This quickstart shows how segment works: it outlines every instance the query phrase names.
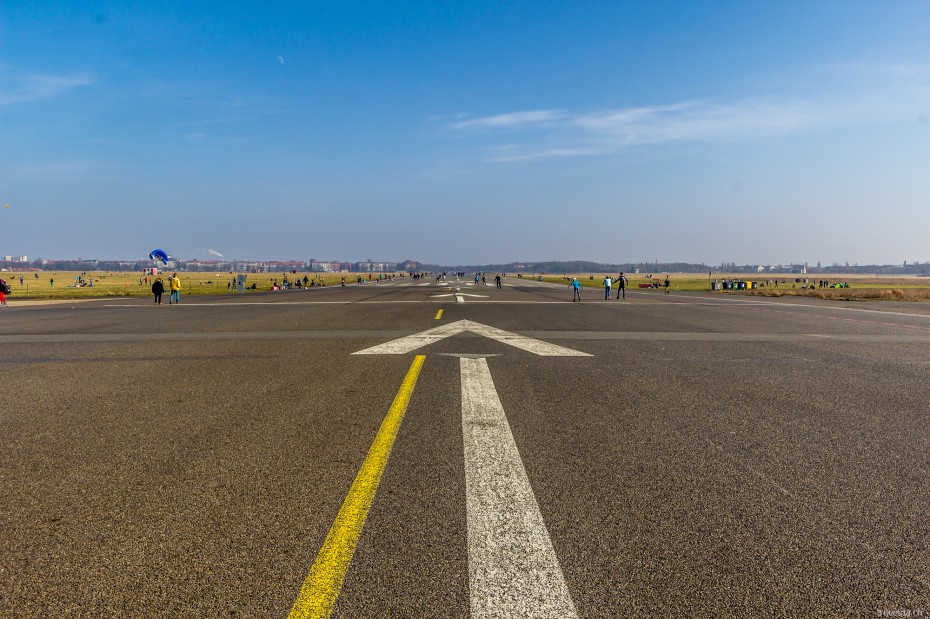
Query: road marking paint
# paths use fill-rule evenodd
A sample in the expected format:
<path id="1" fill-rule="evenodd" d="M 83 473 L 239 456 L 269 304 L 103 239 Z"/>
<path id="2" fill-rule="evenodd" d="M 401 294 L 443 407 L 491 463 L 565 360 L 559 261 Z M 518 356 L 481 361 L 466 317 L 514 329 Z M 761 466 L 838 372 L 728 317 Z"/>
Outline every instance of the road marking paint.
<path id="1" fill-rule="evenodd" d="M 488 295 L 471 294 L 465 293 L 455 292 L 457 293 L 443 294 L 435 295 L 431 295 L 431 298 L 438 298 L 454 296 L 457 297 L 487 298 L 488 298 Z"/>
<path id="2" fill-rule="evenodd" d="M 466 513 L 471 617 L 577 617 L 577 613 L 491 376 L 486 358 L 461 357 L 460 361 L 462 389 L 462 414 L 466 483 Z"/>
<path id="3" fill-rule="evenodd" d="M 316 558 L 289 614 L 287 619 L 300 619 L 322 617 L 329 617 L 337 598 L 391 451 L 425 358 L 420 355 L 415 357 L 358 473 Z"/>
<path id="4" fill-rule="evenodd" d="M 351 340 L 403 338 L 423 335 L 399 329 L 367 330 L 206 332 L 35 334 L 0 334 L 0 345 L 47 343 L 127 342 L 175 342 L 319 340 Z M 828 341 L 834 343 L 854 343 L 880 345 L 897 344 L 930 344 L 930 334 L 902 334 L 892 335 L 804 333 L 773 334 L 769 333 L 706 333 L 670 332 L 556 331 L 526 331 L 526 338 L 543 338 L 549 340 L 596 341 L 646 341 L 717 342 L 795 342 Z M 412 351 L 420 346 L 412 346 L 393 352 L 382 352 L 386 349 L 361 351 L 357 354 L 401 354 Z M 444 337 L 429 337 L 422 346 L 440 340 Z"/>
<path id="5" fill-rule="evenodd" d="M 405 354 L 423 346 L 427 345 L 463 331 L 458 322 L 444 325 L 415 334 L 407 336 L 359 351 L 352 354 Z"/>
<path id="6" fill-rule="evenodd" d="M 460 320 L 455 322 L 358 351 L 352 354 L 405 354 L 422 347 L 460 333 L 469 331 L 541 356 L 591 356 L 589 354 L 488 326 L 468 320 Z"/>
<path id="7" fill-rule="evenodd" d="M 435 320 L 437 320 L 441 319 L 443 313 L 443 309 L 439 309 L 436 314 L 435 316 Z"/>
<path id="8" fill-rule="evenodd" d="M 447 301 L 429 298 L 420 300 L 379 300 L 367 299 L 351 301 L 319 301 L 297 302 L 227 302 L 205 303 L 190 303 L 179 305 L 179 307 L 212 307 L 235 306 L 250 306 L 272 308 L 277 306 L 322 305 L 375 304 L 405 304 L 428 303 L 442 303 Z M 149 312 L 153 306 L 151 302 L 139 303 L 138 301 L 125 303 L 97 304 L 92 299 L 81 303 L 87 303 L 92 307 L 106 307 L 126 309 L 144 309 Z M 492 299 L 487 301 L 477 301 L 481 303 L 500 304 L 564 304 L 566 301 L 511 300 Z M 11 307 L 11 310 L 27 309 L 31 307 L 46 307 L 45 305 L 39 306 L 31 306 L 21 305 L 16 307 Z"/>
<path id="9" fill-rule="evenodd" d="M 459 321 L 466 322 L 466 329 L 476 334 L 485 336 L 498 341 L 540 356 L 592 356 L 586 353 L 506 331 L 470 321 Z"/>

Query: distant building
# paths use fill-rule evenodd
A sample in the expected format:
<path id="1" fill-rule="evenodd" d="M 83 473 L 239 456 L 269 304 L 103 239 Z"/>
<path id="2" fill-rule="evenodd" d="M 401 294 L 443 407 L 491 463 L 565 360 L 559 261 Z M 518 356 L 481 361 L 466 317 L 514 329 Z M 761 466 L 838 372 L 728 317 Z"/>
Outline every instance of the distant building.
<path id="1" fill-rule="evenodd" d="M 354 263 L 353 270 L 359 272 L 391 272 L 396 270 L 396 263 L 392 262 L 375 262 L 368 260 L 369 261 Z"/>
<path id="2" fill-rule="evenodd" d="M 254 268 L 252 261 L 242 260 L 234 260 L 229 263 L 230 270 L 237 272 L 255 272 L 258 270 Z"/>
<path id="3" fill-rule="evenodd" d="M 203 272 L 218 271 L 230 271 L 228 262 L 217 260 L 208 260 L 192 259 L 192 260 L 179 264 L 182 269 L 188 271 L 199 271 Z"/>
<path id="4" fill-rule="evenodd" d="M 306 262 L 300 261 L 270 261 L 265 263 L 266 270 L 269 272 L 279 272 L 302 271 L 306 271 L 308 266 Z"/>
<path id="5" fill-rule="evenodd" d="M 309 263 L 309 270 L 312 272 L 333 272 L 348 271 L 350 267 L 350 263 L 337 261 L 326 261 L 313 259 Z"/>

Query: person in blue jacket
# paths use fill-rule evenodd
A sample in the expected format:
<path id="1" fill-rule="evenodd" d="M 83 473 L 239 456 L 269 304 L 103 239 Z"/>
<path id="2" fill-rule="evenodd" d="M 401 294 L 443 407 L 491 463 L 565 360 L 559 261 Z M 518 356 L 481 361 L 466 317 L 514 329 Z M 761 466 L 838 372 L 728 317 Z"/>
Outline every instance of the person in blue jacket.
<path id="1" fill-rule="evenodd" d="M 577 278 L 573 278 L 571 284 L 570 284 L 573 289 L 573 302 L 581 300 L 581 285 Z"/>

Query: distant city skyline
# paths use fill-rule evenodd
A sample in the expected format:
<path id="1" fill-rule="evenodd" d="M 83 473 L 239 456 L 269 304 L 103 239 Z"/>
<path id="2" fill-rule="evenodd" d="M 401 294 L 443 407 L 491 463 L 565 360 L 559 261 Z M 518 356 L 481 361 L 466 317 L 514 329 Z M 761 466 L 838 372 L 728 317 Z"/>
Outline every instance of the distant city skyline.
<path id="1" fill-rule="evenodd" d="M 0 255 L 54 258 L 138 259 L 157 246 L 180 258 L 415 260 L 433 264 L 502 264 L 514 261 L 579 260 L 617 264 L 650 261 L 719 264 L 895 264 L 930 261 L 925 231 L 930 227 L 930 2 L 705 3 L 366 3 L 349 5 L 244 5 L 215 2 L 142 4 L 12 0 L 0 8 L 0 199 Z"/>
<path id="2" fill-rule="evenodd" d="M 609 263 L 579 260 L 575 261 L 515 261 L 504 263 L 471 263 L 455 264 L 431 263 L 408 259 L 400 261 L 356 261 L 311 259 L 275 260 L 255 260 L 240 258 L 182 259 L 172 257 L 164 268 L 187 271 L 272 272 L 382 272 L 447 271 L 515 272 L 534 273 L 603 272 L 610 271 L 689 273 L 771 273 L 778 274 L 801 273 L 866 273 L 928 276 L 930 262 L 905 261 L 897 264 L 821 263 L 774 263 L 770 264 L 725 262 L 717 264 L 701 262 L 654 262 L 644 261 Z M 0 256 L 0 271 L 40 270 L 47 271 L 122 271 L 145 270 L 153 266 L 162 267 L 158 260 L 146 259 L 103 260 L 79 258 L 65 259 L 30 259 L 26 256 Z"/>

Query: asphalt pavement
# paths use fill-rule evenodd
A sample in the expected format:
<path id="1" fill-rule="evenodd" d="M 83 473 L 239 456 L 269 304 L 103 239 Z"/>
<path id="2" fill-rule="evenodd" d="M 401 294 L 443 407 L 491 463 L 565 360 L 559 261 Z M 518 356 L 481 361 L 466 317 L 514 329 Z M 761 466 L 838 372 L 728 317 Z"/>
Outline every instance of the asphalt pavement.
<path id="1" fill-rule="evenodd" d="M 431 279 L 204 297 L 184 297 L 176 307 L 131 298 L 44 305 L 11 302 L 0 310 L 0 617 L 302 617 L 299 600 L 329 590 L 332 617 L 529 617 L 916 616 L 930 613 L 930 311 L 917 303 L 847 304 L 800 298 L 771 299 L 727 294 L 630 290 L 625 301 L 605 300 L 600 289 L 586 289 L 576 304 L 568 287 L 507 277 L 502 288 Z M 399 415 L 397 436 L 381 442 L 390 415 Z M 323 568 L 323 549 L 342 543 Z"/>

